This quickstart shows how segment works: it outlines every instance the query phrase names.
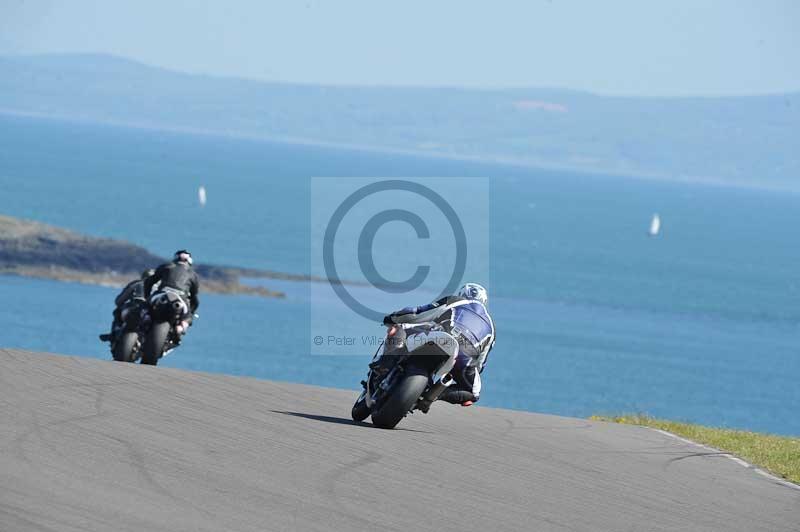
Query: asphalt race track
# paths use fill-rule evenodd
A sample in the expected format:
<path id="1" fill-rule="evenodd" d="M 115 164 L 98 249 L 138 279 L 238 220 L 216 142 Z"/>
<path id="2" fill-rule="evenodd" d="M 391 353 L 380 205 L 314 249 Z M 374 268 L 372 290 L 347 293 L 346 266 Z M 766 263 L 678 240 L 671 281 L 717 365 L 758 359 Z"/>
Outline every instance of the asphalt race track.
<path id="1" fill-rule="evenodd" d="M 348 420 L 354 392 L 11 350 L 0 350 L 0 530 L 7 532 L 42 531 L 374 531 L 656 531 L 800 531 L 800 491 L 721 455 L 645 428 L 494 409 L 435 404 L 429 415 L 413 414 L 395 430 L 382 430 Z"/>

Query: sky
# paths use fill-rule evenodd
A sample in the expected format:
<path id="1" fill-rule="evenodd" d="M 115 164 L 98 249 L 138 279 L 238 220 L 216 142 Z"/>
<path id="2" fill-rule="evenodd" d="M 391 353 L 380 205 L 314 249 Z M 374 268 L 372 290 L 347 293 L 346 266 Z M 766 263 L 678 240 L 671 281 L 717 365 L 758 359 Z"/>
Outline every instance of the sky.
<path id="1" fill-rule="evenodd" d="M 93 52 L 113 54 L 180 71 L 278 81 L 331 84 L 490 87 L 560 87 L 614 95 L 661 96 L 759 94 L 800 90 L 800 1 L 698 0 L 653 2 L 536 0 L 522 1 L 393 1 L 366 0 L 206 1 L 0 0 L 0 54 Z"/>

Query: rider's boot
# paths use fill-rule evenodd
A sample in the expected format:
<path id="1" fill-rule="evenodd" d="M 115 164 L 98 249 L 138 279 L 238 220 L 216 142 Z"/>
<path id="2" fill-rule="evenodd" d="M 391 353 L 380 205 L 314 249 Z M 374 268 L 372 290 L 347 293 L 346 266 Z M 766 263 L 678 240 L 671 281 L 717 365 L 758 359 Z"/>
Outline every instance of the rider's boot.
<path id="1" fill-rule="evenodd" d="M 100 334 L 99 337 L 100 341 L 105 342 L 113 342 L 118 334 L 118 331 L 121 326 L 121 321 L 117 319 L 118 315 L 118 308 L 114 314 L 114 319 L 112 322 L 109 333 Z"/>
<path id="2" fill-rule="evenodd" d="M 453 404 L 459 404 L 463 406 L 471 406 L 478 399 L 472 392 L 454 387 L 450 387 L 439 395 L 438 399 Z"/>

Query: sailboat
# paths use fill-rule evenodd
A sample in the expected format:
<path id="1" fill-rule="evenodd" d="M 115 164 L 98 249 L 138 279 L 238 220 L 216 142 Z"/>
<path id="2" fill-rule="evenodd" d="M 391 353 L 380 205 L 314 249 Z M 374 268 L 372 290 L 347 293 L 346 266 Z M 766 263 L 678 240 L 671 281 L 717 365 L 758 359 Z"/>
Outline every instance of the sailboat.
<path id="1" fill-rule="evenodd" d="M 660 217 L 657 213 L 653 215 L 648 232 L 649 236 L 654 237 L 658 235 L 660 231 L 661 223 Z"/>
<path id="2" fill-rule="evenodd" d="M 206 205 L 207 197 L 206 190 L 204 186 L 200 186 L 198 190 L 198 200 L 201 207 L 203 207 Z"/>

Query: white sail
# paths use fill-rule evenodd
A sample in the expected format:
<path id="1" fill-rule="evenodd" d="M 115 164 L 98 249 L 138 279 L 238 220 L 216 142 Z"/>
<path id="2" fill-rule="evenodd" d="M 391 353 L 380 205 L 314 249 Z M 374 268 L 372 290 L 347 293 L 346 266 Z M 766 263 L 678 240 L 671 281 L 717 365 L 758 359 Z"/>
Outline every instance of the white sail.
<path id="1" fill-rule="evenodd" d="M 661 222 L 659 214 L 654 214 L 652 218 L 650 226 L 649 231 L 650 236 L 655 236 L 659 234 L 660 230 Z"/>
<path id="2" fill-rule="evenodd" d="M 198 190 L 198 200 L 200 204 L 201 207 L 206 206 L 207 196 L 206 190 L 204 186 L 200 186 Z"/>

